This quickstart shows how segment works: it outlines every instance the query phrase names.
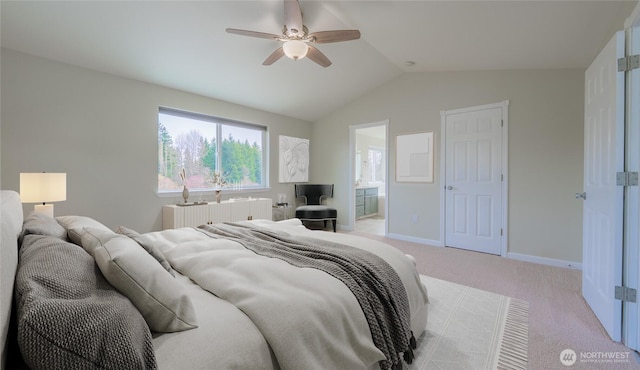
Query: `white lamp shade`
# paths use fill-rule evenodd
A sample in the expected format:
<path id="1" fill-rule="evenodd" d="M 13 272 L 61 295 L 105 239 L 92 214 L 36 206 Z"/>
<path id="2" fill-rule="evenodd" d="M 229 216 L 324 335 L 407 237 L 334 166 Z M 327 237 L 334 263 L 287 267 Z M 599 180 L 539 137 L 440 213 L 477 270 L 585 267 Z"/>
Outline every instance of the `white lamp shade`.
<path id="1" fill-rule="evenodd" d="M 41 203 L 62 201 L 66 201 L 66 173 L 20 173 L 20 195 L 22 203 Z"/>
<path id="2" fill-rule="evenodd" d="M 305 57 L 308 51 L 308 46 L 305 42 L 298 40 L 288 40 L 283 45 L 283 50 L 286 56 L 294 60 L 301 59 Z"/>

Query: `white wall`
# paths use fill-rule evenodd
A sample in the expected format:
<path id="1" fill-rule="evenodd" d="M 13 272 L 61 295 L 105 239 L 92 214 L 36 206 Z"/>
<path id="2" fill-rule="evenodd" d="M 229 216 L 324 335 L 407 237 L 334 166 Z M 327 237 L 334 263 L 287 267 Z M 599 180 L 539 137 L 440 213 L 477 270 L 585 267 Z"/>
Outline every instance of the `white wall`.
<path id="1" fill-rule="evenodd" d="M 67 201 L 55 204 L 55 215 L 78 214 L 93 217 L 110 227 L 124 225 L 142 232 L 161 229 L 161 205 L 178 202 L 181 198 L 160 198 L 156 195 L 157 179 L 157 116 L 159 105 L 249 122 L 267 125 L 270 137 L 271 158 L 270 175 L 271 191 L 248 194 L 255 197 L 265 196 L 274 199 L 278 193 L 288 193 L 288 199 L 293 199 L 293 184 L 278 184 L 278 135 L 285 135 L 310 139 L 311 123 L 183 92 L 50 61 L 2 48 L 1 57 L 1 168 L 1 188 L 19 191 L 19 172 L 67 172 Z M 25 212 L 31 212 L 33 205 L 24 205 Z M 214 199 L 210 194 L 205 199 Z"/>
<path id="2" fill-rule="evenodd" d="M 509 238 L 508 242 L 509 252 L 571 262 L 582 262 L 582 204 L 574 197 L 582 188 L 583 160 L 583 124 L 584 70 L 534 70 L 529 71 L 511 71 L 408 73 L 352 102 L 313 125 L 311 152 L 311 181 L 335 182 L 335 196 L 331 203 L 338 208 L 339 224 L 347 224 L 348 206 L 348 190 L 352 183 L 348 178 L 348 165 L 349 125 L 380 121 L 390 119 L 390 137 L 389 180 L 387 184 L 389 233 L 426 241 L 440 241 L 440 227 L 439 206 L 442 185 L 440 181 L 440 111 L 499 102 L 509 99 L 509 205 L 508 214 Z M 435 180 L 433 184 L 395 183 L 395 135 L 432 130 L 435 134 Z M 418 222 L 413 224 L 411 216 L 418 215 Z"/>

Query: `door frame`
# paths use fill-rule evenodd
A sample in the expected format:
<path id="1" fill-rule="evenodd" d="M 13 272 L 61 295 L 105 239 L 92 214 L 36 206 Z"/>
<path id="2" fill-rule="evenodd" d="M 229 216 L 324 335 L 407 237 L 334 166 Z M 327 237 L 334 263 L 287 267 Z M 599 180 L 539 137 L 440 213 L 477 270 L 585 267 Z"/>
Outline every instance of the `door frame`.
<path id="1" fill-rule="evenodd" d="M 636 290 L 640 288 L 640 273 L 639 269 L 640 257 L 640 231 L 638 226 L 640 218 L 640 187 L 625 187 L 623 226 L 623 285 Z M 625 84 L 625 137 L 625 171 L 640 172 L 640 99 L 640 69 L 627 72 Z M 636 303 L 622 302 L 622 342 L 628 347 L 637 351 L 640 350 L 640 311 Z M 640 5 L 639 3 L 626 21 L 624 27 L 626 34 L 626 56 L 640 54 Z"/>
<path id="2" fill-rule="evenodd" d="M 502 119 L 503 125 L 501 149 L 501 171 L 502 175 L 501 198 L 502 204 L 501 215 L 502 229 L 503 231 L 501 241 L 501 256 L 506 258 L 508 251 L 508 158 L 508 116 L 509 99 L 502 102 L 441 111 L 441 141 L 440 150 L 441 154 L 440 169 L 440 224 L 441 246 L 446 248 L 446 215 L 445 196 L 444 192 L 446 186 L 445 181 L 446 177 L 446 119 L 447 115 L 471 112 L 496 108 L 500 108 L 502 112 Z"/>
<path id="3" fill-rule="evenodd" d="M 384 236 L 388 236 L 388 222 L 389 188 L 389 119 L 384 120 L 375 122 L 351 125 L 349 127 L 350 131 L 349 138 L 349 169 L 348 186 L 350 187 L 348 199 L 349 205 L 349 223 L 346 227 L 351 231 L 355 230 L 355 179 L 356 134 L 356 130 L 371 127 L 384 126 L 385 130 L 385 187 L 384 210 Z"/>

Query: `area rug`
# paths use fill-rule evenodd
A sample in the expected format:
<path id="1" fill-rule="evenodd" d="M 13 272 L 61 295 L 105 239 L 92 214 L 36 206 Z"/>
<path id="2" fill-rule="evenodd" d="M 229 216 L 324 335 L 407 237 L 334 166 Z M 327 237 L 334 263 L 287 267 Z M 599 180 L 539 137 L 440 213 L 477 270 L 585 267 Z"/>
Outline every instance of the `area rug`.
<path id="1" fill-rule="evenodd" d="M 408 368 L 412 369 L 526 369 L 528 360 L 527 354 L 528 342 L 528 302 L 422 275 L 421 279 L 427 288 L 429 299 L 427 329 L 419 339 L 414 361 Z"/>

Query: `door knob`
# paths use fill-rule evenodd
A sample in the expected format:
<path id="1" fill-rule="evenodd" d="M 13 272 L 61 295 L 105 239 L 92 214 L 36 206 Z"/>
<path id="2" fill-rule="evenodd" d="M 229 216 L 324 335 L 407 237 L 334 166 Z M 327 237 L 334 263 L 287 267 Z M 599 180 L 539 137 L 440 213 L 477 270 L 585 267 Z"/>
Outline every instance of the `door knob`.
<path id="1" fill-rule="evenodd" d="M 451 186 L 447 186 L 446 188 L 447 190 L 451 190 L 454 188 Z"/>
<path id="2" fill-rule="evenodd" d="M 575 195 L 576 199 L 581 199 L 586 200 L 586 192 L 581 192 L 583 193 L 576 193 Z"/>

